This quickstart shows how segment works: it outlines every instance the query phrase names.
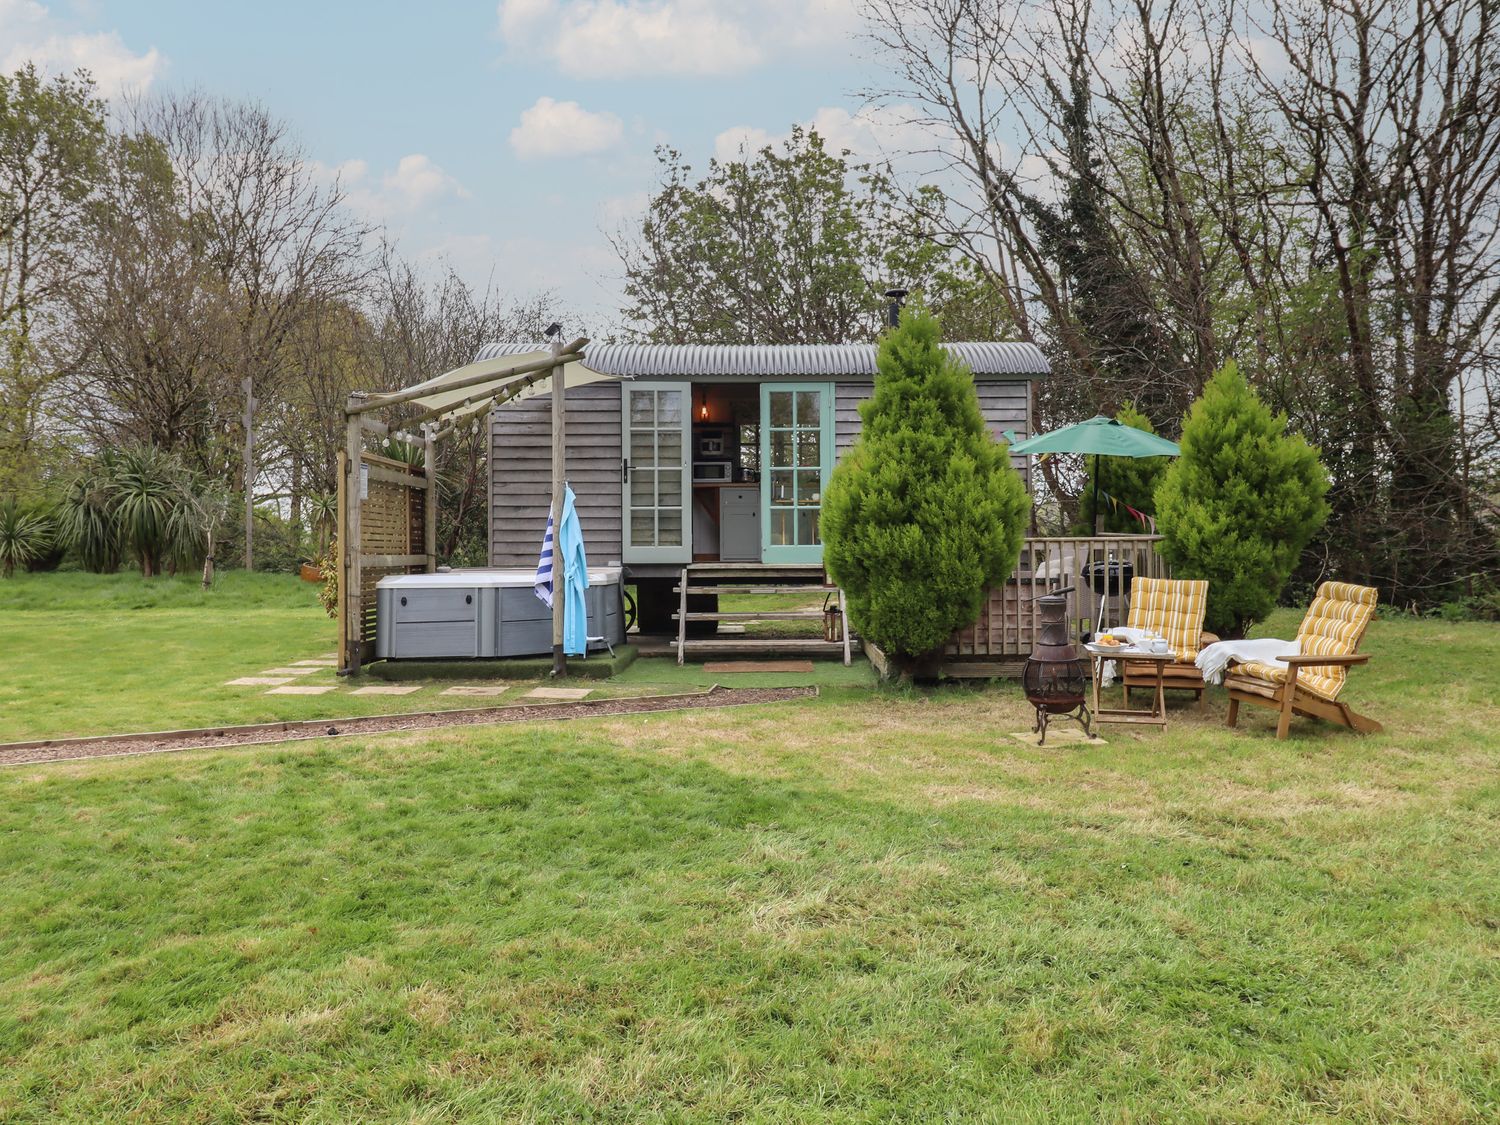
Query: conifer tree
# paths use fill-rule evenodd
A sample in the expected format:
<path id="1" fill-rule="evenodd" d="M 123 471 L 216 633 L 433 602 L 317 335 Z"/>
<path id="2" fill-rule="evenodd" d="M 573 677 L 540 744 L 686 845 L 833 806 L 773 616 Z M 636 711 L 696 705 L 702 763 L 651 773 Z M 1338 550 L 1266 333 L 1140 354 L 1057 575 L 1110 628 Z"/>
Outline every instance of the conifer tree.
<path id="1" fill-rule="evenodd" d="M 1097 459 L 1085 457 L 1087 473 L 1079 511 L 1079 532 L 1092 535 L 1094 527 L 1094 478 L 1096 462 L 1098 467 L 1102 532 L 1116 534 L 1148 533 L 1149 529 L 1127 511 L 1125 505 L 1149 515 L 1155 515 L 1155 491 L 1171 461 L 1168 457 L 1131 458 L 1105 456 Z M 1114 417 L 1120 423 L 1154 434 L 1156 430 L 1147 416 L 1128 403 Z M 1121 504 L 1118 508 L 1105 499 L 1106 495 L 1114 497 Z"/>
<path id="2" fill-rule="evenodd" d="M 1270 611 L 1308 542 L 1327 518 L 1327 477 L 1316 450 L 1297 434 L 1288 434 L 1286 415 L 1275 415 L 1264 405 L 1231 360 L 1211 379 L 1185 421 L 1179 458 L 1167 469 L 1155 497 L 1163 553 L 1177 577 L 1209 580 L 1207 628 L 1237 638 Z"/>
<path id="3" fill-rule="evenodd" d="M 978 402 L 970 369 L 941 348 L 938 322 L 926 312 L 910 308 L 880 345 L 874 396 L 861 406 L 862 435 L 835 468 L 824 501 L 822 523 L 826 566 L 831 577 L 845 590 L 855 628 L 886 651 L 903 671 L 940 647 L 954 631 L 978 619 L 986 586 L 1006 580 L 1018 560 L 1028 505 L 1027 493 L 1005 450 L 989 433 Z"/>

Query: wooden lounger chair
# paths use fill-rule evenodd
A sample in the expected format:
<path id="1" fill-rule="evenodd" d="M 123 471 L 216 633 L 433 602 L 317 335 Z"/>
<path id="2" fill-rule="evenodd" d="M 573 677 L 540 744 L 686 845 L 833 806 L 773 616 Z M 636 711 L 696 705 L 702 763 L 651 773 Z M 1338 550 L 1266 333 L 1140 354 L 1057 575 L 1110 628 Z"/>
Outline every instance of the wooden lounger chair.
<path id="1" fill-rule="evenodd" d="M 1235 727 L 1241 702 L 1279 709 L 1277 738 L 1287 738 L 1292 714 L 1324 719 L 1363 733 L 1381 732 L 1381 724 L 1356 712 L 1338 700 L 1350 666 L 1367 662 L 1370 657 L 1356 653 L 1359 643 L 1376 610 L 1377 590 L 1346 583 L 1326 582 L 1321 585 L 1297 633 L 1301 654 L 1285 658 L 1286 667 L 1256 662 L 1232 665 L 1224 682 L 1230 697 L 1227 724 Z"/>
<path id="2" fill-rule="evenodd" d="M 1132 582 L 1126 626 L 1148 630 L 1166 638 L 1177 659 L 1162 669 L 1164 689 L 1192 690 L 1201 702 L 1206 685 L 1195 662 L 1199 649 L 1219 638 L 1203 632 L 1208 590 L 1208 581 L 1155 579 L 1136 577 Z M 1154 692 L 1156 681 L 1156 663 L 1151 661 L 1121 659 L 1120 663 L 1127 702 L 1132 688 L 1141 688 Z"/>

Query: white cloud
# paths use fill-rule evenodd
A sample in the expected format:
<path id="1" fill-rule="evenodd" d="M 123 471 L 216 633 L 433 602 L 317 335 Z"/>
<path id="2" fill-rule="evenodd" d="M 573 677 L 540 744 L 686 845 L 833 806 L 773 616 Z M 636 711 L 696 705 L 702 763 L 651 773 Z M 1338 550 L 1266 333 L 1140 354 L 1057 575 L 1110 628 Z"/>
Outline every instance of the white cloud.
<path id="1" fill-rule="evenodd" d="M 498 11 L 500 35 L 511 48 L 540 52 L 552 58 L 563 73 L 576 77 L 605 78 L 670 75 L 715 76 L 746 72 L 788 51 L 800 51 L 848 41 L 858 23 L 853 0 L 572 0 L 500 0 Z"/>
<path id="2" fill-rule="evenodd" d="M 651 196 L 650 192 L 642 190 L 622 195 L 607 197 L 597 205 L 597 214 L 600 226 L 607 231 L 617 229 L 623 225 L 637 223 L 649 206 Z"/>
<path id="3" fill-rule="evenodd" d="M 399 159 L 396 170 L 383 178 L 383 189 L 387 196 L 399 202 L 408 209 L 415 209 L 437 200 L 450 197 L 469 198 L 470 194 L 458 181 L 424 154 L 410 154 Z"/>
<path id="4" fill-rule="evenodd" d="M 448 200 L 471 198 L 471 193 L 455 178 L 424 154 L 410 154 L 400 158 L 394 170 L 373 178 L 368 161 L 356 158 L 331 166 L 313 164 L 314 171 L 325 182 L 338 181 L 351 208 L 369 218 L 384 221 L 408 215 Z"/>
<path id="5" fill-rule="evenodd" d="M 528 39 L 544 30 L 555 16 L 553 0 L 500 0 L 499 9 L 500 32 L 502 37 L 508 41 Z"/>
<path id="6" fill-rule="evenodd" d="M 510 132 L 509 141 L 516 154 L 523 159 L 569 157 L 602 152 L 617 145 L 624 136 L 622 121 L 613 113 L 585 111 L 576 101 L 558 101 L 544 95 L 522 113 L 519 125 Z"/>
<path id="7" fill-rule="evenodd" d="M 165 59 L 154 46 L 141 54 L 130 50 L 116 31 L 74 31 L 53 15 L 46 6 L 33 0 L 0 0 L 0 46 L 0 72 L 11 73 L 29 61 L 48 74 L 70 73 L 80 68 L 90 71 L 102 95 L 113 96 L 128 92 L 145 92 L 165 67 Z"/>
<path id="8" fill-rule="evenodd" d="M 716 135 L 714 145 L 714 156 L 722 162 L 735 161 L 752 156 L 768 145 L 777 144 L 786 137 L 775 137 L 768 131 L 762 128 L 746 125 L 735 125 Z"/>
<path id="9" fill-rule="evenodd" d="M 848 149 L 855 161 L 875 160 L 898 155 L 948 147 L 952 136 L 922 121 L 918 109 L 908 105 L 866 106 L 854 112 L 842 107 L 819 107 L 802 126 L 820 134 L 830 152 L 837 153 Z M 741 159 L 741 154 L 752 155 L 768 145 L 778 146 L 786 140 L 789 133 L 774 134 L 758 126 L 736 125 L 719 133 L 715 139 L 715 156 L 721 161 Z"/>

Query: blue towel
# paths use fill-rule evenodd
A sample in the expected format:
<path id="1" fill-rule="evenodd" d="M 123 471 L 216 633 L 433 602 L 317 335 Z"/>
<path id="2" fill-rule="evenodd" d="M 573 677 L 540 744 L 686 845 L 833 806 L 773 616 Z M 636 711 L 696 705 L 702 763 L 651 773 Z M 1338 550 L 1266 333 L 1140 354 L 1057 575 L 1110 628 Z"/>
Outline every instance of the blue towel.
<path id="1" fill-rule="evenodd" d="M 569 655 L 585 655 L 587 647 L 587 608 L 585 592 L 589 586 L 587 561 L 582 530 L 575 506 L 576 499 L 571 487 L 565 486 L 564 500 L 559 539 L 565 591 L 564 632 L 564 652 Z"/>

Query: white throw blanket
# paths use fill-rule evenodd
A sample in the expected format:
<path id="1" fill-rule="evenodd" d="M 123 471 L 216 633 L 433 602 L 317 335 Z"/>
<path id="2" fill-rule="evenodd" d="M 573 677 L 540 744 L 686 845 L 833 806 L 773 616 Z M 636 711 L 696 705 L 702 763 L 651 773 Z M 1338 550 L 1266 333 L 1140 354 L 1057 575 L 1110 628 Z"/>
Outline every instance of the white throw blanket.
<path id="1" fill-rule="evenodd" d="M 1257 662 L 1285 667 L 1284 657 L 1300 654 L 1300 642 L 1275 639 L 1241 640 L 1218 641 L 1200 650 L 1195 662 L 1207 683 L 1222 684 L 1225 670 L 1230 663 Z"/>

